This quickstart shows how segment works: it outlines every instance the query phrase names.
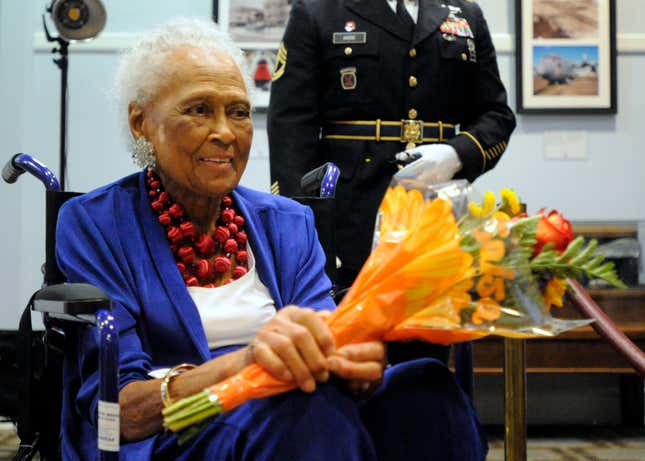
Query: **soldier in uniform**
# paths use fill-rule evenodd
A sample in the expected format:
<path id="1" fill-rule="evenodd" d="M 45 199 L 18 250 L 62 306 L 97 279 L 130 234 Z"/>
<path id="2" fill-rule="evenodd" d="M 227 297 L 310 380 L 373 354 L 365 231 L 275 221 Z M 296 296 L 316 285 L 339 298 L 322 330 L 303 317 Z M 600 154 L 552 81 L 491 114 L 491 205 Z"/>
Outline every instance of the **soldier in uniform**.
<path id="1" fill-rule="evenodd" d="M 341 174 L 336 195 L 336 241 L 338 255 L 342 263 L 339 273 L 339 287 L 349 286 L 369 254 L 376 213 L 385 190 L 397 170 L 397 157 L 422 157 L 428 164 L 436 181 L 465 177 L 471 182 L 497 164 L 515 126 L 515 118 L 507 104 L 506 91 L 500 79 L 492 39 L 482 12 L 476 3 L 463 0 L 297 0 L 293 2 L 289 23 L 279 50 L 273 77 L 268 122 L 272 185 L 273 192 L 288 196 L 300 194 L 299 180 L 304 173 L 328 161 L 338 164 Z"/>

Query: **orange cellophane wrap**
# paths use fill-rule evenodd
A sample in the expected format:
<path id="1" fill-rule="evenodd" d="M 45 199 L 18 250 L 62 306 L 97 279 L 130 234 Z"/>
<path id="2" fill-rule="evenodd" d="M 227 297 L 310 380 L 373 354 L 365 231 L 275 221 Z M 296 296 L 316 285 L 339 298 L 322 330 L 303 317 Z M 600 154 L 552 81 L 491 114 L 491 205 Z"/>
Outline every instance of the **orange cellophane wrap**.
<path id="1" fill-rule="evenodd" d="M 378 242 L 350 290 L 341 303 L 326 320 L 335 339 L 336 348 L 347 344 L 386 339 L 400 325 L 396 337 L 405 337 L 404 321 L 447 297 L 466 296 L 467 284 L 459 283 L 472 277 L 472 257 L 461 249 L 457 225 L 453 216 L 451 203 L 441 199 L 425 201 L 419 191 L 407 191 L 399 186 L 388 190 L 381 207 L 380 237 Z M 217 396 L 225 412 L 251 399 L 278 394 L 296 388 L 295 382 L 281 382 L 257 365 L 252 365 L 208 389 Z"/>
<path id="2" fill-rule="evenodd" d="M 223 411 L 229 411 L 246 402 L 252 399 L 257 399 L 286 392 L 297 387 L 294 381 L 287 382 L 281 381 L 274 377 L 257 364 L 253 364 L 246 367 L 239 372 L 209 388 L 210 392 L 216 395 L 222 406 Z"/>

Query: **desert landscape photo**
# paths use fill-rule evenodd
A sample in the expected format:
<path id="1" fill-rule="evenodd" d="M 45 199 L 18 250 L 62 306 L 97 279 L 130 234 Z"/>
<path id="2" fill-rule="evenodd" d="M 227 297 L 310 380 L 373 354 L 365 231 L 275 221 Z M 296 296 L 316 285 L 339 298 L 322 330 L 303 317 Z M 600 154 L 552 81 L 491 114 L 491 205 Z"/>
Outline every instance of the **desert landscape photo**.
<path id="1" fill-rule="evenodd" d="M 569 38 L 573 39 L 598 38 L 598 0 L 533 0 L 533 38 Z"/>

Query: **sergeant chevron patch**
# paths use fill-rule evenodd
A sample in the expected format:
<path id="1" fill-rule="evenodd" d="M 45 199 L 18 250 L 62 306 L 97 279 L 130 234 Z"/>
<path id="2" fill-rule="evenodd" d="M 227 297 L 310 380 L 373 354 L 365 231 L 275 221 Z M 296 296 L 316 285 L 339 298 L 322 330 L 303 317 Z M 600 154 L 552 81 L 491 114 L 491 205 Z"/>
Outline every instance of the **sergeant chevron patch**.
<path id="1" fill-rule="evenodd" d="M 272 76 L 272 81 L 277 81 L 284 73 L 286 69 L 287 59 L 287 52 L 286 48 L 282 42 L 281 42 L 278 49 L 274 70 Z"/>

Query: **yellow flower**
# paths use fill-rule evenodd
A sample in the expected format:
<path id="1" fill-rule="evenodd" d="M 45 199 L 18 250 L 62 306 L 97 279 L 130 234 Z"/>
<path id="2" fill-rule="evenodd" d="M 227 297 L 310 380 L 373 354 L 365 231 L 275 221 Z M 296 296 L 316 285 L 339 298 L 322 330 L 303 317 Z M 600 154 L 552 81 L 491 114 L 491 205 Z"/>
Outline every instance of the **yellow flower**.
<path id="1" fill-rule="evenodd" d="M 469 210 L 470 213 L 473 217 L 478 218 L 482 217 L 484 213 L 482 207 L 477 204 L 474 202 L 469 202 L 468 206 Z"/>
<path id="2" fill-rule="evenodd" d="M 567 282 L 565 279 L 556 278 L 549 280 L 545 287 L 543 295 L 544 301 L 549 310 L 552 306 L 563 307 L 563 297 L 566 291 L 567 287 Z"/>
<path id="3" fill-rule="evenodd" d="M 494 194 L 490 191 L 486 191 L 483 202 L 483 211 L 485 216 L 487 216 L 491 214 L 495 211 L 496 203 L 496 198 Z"/>
<path id="4" fill-rule="evenodd" d="M 508 206 L 512 215 L 517 215 L 521 210 L 520 203 L 518 198 L 514 191 L 506 188 L 501 190 L 500 194 L 501 194 L 502 199 Z"/>

